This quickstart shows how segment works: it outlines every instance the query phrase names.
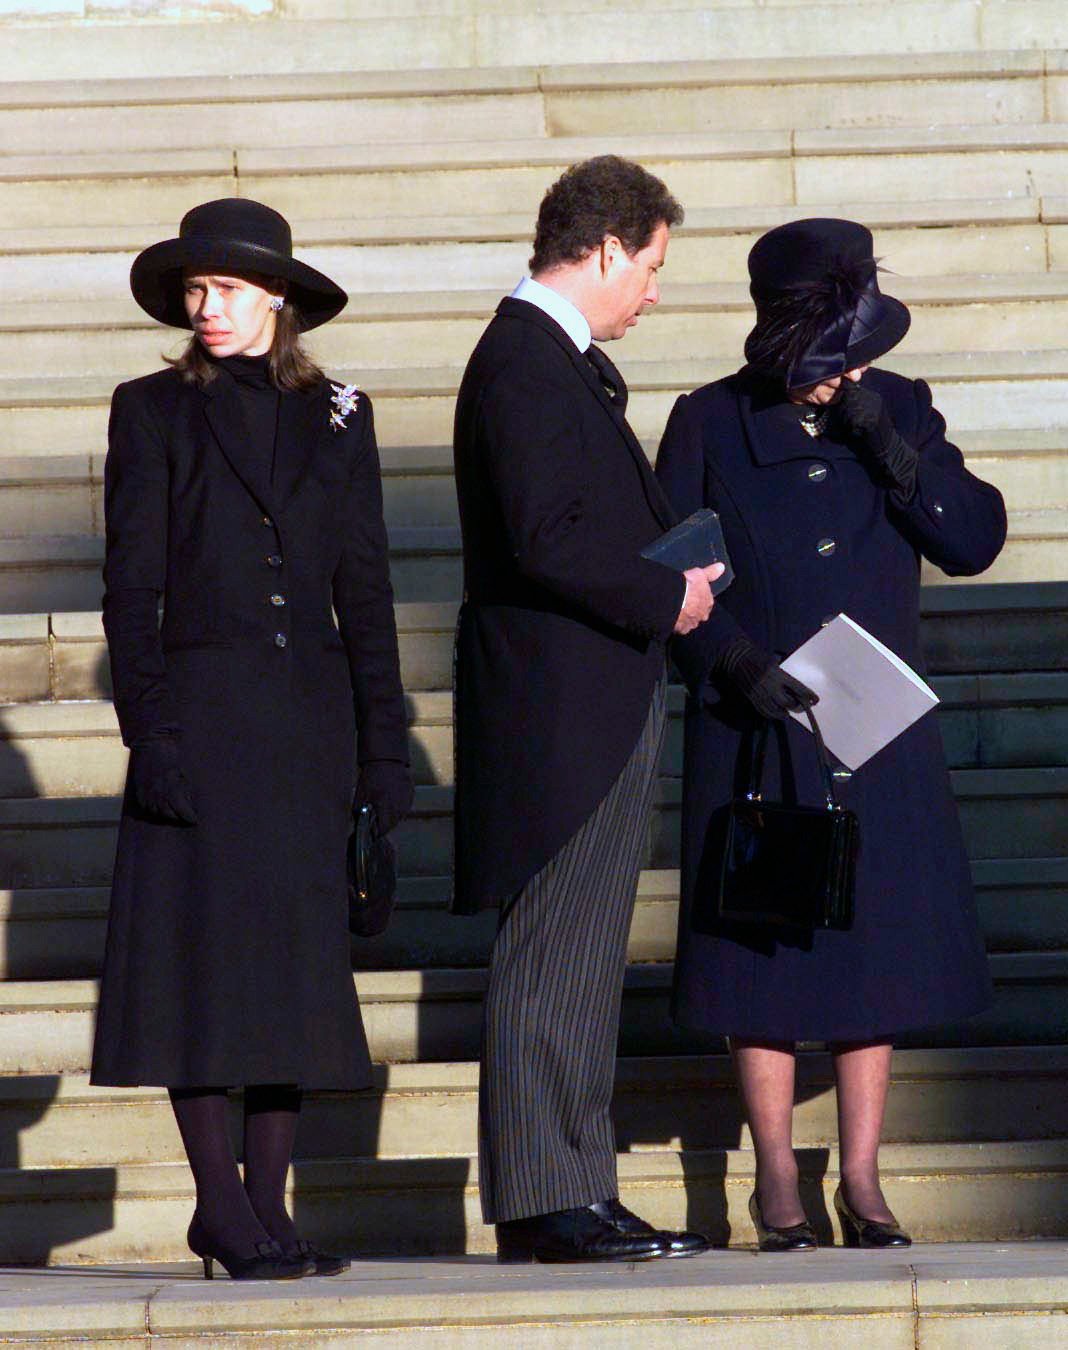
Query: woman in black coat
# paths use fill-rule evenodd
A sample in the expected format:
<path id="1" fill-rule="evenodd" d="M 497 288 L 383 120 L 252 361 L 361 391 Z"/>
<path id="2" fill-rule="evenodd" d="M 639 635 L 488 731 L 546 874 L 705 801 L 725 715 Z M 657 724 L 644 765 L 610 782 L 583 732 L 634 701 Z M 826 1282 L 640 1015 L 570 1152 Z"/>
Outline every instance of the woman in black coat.
<path id="1" fill-rule="evenodd" d="M 353 808 L 370 802 L 387 832 L 410 808 L 412 791 L 372 409 L 364 393 L 330 383 L 301 349 L 298 334 L 337 315 L 347 298 L 332 281 L 292 257 L 289 226 L 278 213 L 249 200 L 228 199 L 196 207 L 183 219 L 179 236 L 140 254 L 130 274 L 134 296 L 153 318 L 195 332 L 184 354 L 170 369 L 118 386 L 113 399 L 105 477 L 107 526 L 104 611 L 117 713 L 130 759 L 120 827 L 92 1069 L 95 1084 L 166 1084 L 196 1182 L 197 1202 L 188 1240 L 210 1276 L 213 1257 L 240 1279 L 337 1273 L 348 1263 L 319 1252 L 296 1234 L 283 1197 L 303 1088 L 358 1089 L 370 1083 L 370 1065 L 349 960 L 345 855 Z M 227 1088 L 245 1087 L 243 1185 L 228 1134 Z"/>
<path id="2" fill-rule="evenodd" d="M 719 511 L 736 576 L 702 629 L 676 643 L 675 659 L 687 682 L 680 925 L 673 1014 L 684 1025 L 729 1036 L 756 1150 L 757 1188 L 749 1206 L 764 1250 L 796 1250 L 816 1245 L 800 1204 L 791 1136 L 795 1043 L 816 1040 L 831 1044 L 837 1075 L 841 1184 L 835 1199 L 846 1240 L 864 1245 L 908 1245 L 879 1189 L 878 1152 L 894 1037 L 909 1029 L 961 1019 L 988 1006 L 990 984 L 963 844 L 936 720 L 928 714 L 839 785 L 841 799 L 861 821 L 855 920 L 851 931 L 787 931 L 721 922 L 715 912 L 727 803 L 744 785 L 754 732 L 772 722 L 764 796 L 816 805 L 823 799 L 811 733 L 786 715 L 815 698 L 778 664 L 837 613 L 846 613 L 914 668 L 923 670 L 918 638 L 921 557 L 952 575 L 973 575 L 989 566 L 1003 546 L 1006 524 L 1001 494 L 966 470 L 924 383 L 867 367 L 902 339 L 910 321 L 906 307 L 879 292 L 870 231 L 847 220 L 807 220 L 772 230 L 754 245 L 749 264 L 758 321 L 746 344 L 747 367 L 676 402 L 660 448 L 656 473 L 682 516 L 706 505 Z"/>

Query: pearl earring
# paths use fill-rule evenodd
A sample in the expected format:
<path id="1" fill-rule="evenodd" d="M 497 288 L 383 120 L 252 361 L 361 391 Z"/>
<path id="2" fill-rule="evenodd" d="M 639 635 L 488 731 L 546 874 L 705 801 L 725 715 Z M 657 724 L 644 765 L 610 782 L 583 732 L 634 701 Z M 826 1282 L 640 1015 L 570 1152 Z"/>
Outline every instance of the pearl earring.
<path id="1" fill-rule="evenodd" d="M 278 313 L 283 307 L 284 301 L 282 297 L 276 295 L 271 297 L 269 304 L 271 311 Z"/>

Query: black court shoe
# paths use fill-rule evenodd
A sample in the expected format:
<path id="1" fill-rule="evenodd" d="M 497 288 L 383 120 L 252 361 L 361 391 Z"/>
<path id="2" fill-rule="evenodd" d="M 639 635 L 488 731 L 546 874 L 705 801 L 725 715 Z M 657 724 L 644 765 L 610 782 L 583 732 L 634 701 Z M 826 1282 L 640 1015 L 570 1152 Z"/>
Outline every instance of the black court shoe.
<path id="1" fill-rule="evenodd" d="M 866 1219 L 856 1214 L 849 1206 L 842 1193 L 841 1184 L 835 1191 L 833 1204 L 841 1223 L 844 1246 L 855 1248 L 909 1248 L 912 1244 L 912 1240 L 895 1221 L 887 1222 Z"/>
<path id="2" fill-rule="evenodd" d="M 252 1254 L 240 1254 L 227 1249 L 213 1240 L 195 1212 L 187 1233 L 187 1242 L 191 1250 L 202 1259 L 205 1279 L 213 1279 L 213 1263 L 218 1260 L 232 1280 L 269 1280 L 298 1279 L 308 1273 L 308 1263 L 302 1258 L 291 1260 L 273 1240 L 256 1243 Z"/>
<path id="3" fill-rule="evenodd" d="M 546 1263 L 589 1262 L 628 1262 L 655 1259 L 668 1255 L 666 1242 L 652 1229 L 650 1235 L 625 1233 L 589 1207 L 581 1207 L 496 1224 L 497 1262 L 507 1264 L 536 1261 Z"/>
<path id="4" fill-rule="evenodd" d="M 298 1239 L 293 1247 L 284 1248 L 284 1254 L 288 1260 L 298 1260 L 304 1263 L 306 1273 L 310 1275 L 331 1276 L 342 1273 L 351 1267 L 352 1260 L 323 1252 L 310 1242 L 304 1239 Z"/>
<path id="5" fill-rule="evenodd" d="M 749 1198 L 749 1213 L 757 1233 L 760 1252 L 799 1252 L 816 1250 L 818 1246 L 814 1232 L 810 1224 L 806 1221 L 793 1225 L 782 1227 L 769 1226 L 764 1223 L 756 1191 Z"/>
<path id="6" fill-rule="evenodd" d="M 588 1206 L 592 1211 L 617 1228 L 619 1232 L 630 1235 L 659 1238 L 668 1247 L 664 1254 L 668 1257 L 678 1257 L 695 1255 L 708 1250 L 712 1242 L 702 1234 L 689 1231 L 658 1230 L 625 1207 L 617 1197 Z"/>

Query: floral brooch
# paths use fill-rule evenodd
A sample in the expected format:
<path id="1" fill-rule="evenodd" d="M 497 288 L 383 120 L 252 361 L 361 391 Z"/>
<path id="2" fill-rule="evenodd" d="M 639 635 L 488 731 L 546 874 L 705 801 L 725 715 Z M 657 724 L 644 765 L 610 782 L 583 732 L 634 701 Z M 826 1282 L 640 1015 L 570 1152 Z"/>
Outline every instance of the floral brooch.
<path id="1" fill-rule="evenodd" d="M 332 393 L 331 402 L 333 406 L 330 415 L 330 426 L 335 432 L 346 427 L 345 418 L 356 410 L 359 400 L 359 396 L 356 385 L 341 385 L 331 382 Z"/>

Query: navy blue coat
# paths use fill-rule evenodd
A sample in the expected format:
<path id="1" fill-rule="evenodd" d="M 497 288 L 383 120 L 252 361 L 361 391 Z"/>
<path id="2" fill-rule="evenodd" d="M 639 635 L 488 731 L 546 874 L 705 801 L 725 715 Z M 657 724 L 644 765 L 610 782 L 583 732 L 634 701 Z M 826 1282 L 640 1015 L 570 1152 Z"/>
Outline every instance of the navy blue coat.
<path id="1" fill-rule="evenodd" d="M 916 493 L 907 505 L 897 505 L 860 455 L 831 427 L 818 441 L 806 436 L 772 387 L 740 373 L 677 400 L 664 435 L 655 471 L 681 515 L 708 505 L 719 511 L 737 579 L 718 601 L 711 620 L 672 649 L 688 688 L 685 734 L 681 909 L 673 1012 L 680 1024 L 713 1032 L 774 1040 L 863 1040 L 970 1016 L 989 1004 L 990 984 L 963 842 L 935 716 L 929 713 L 842 784 L 841 798 L 861 819 L 855 925 L 849 933 L 823 931 L 777 941 L 764 930 L 719 924 L 714 913 L 726 804 L 743 783 L 756 715 L 710 674 L 718 653 L 740 631 L 781 659 L 817 631 L 824 620 L 844 611 L 922 674 L 924 667 L 919 644 L 920 557 L 925 557 L 951 575 L 975 575 L 990 565 L 1005 542 L 1006 518 L 1000 493 L 967 471 L 924 382 L 873 369 L 863 379 L 884 397 L 898 432 L 920 455 Z M 820 779 L 810 733 L 792 722 L 774 726 L 764 795 L 818 804 Z"/>

